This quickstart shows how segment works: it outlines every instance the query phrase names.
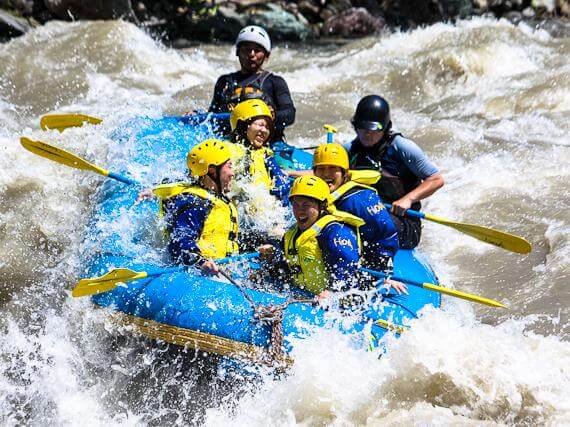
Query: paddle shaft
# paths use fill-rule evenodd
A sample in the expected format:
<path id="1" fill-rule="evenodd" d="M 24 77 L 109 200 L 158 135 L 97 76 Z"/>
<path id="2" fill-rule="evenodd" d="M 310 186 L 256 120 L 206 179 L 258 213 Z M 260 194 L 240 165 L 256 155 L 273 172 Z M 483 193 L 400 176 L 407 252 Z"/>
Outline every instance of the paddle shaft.
<path id="1" fill-rule="evenodd" d="M 416 218 L 423 219 L 426 217 L 426 214 L 422 212 L 416 211 L 411 209 L 407 209 L 405 212 L 405 215 Z M 388 203 L 383 203 L 384 205 L 387 209 L 391 209 L 392 208 L 392 204 Z"/>
<path id="2" fill-rule="evenodd" d="M 362 267 L 359 270 L 380 278 L 388 278 L 414 286 L 452 296 L 469 301 L 479 303 L 490 306 L 502 308 L 506 308 L 504 305 L 497 301 L 460 291 L 447 288 L 431 283 L 424 283 L 393 275 L 389 275 L 386 273 Z"/>
<path id="3" fill-rule="evenodd" d="M 219 265 L 227 264 L 233 262 L 243 260 L 247 260 L 259 257 L 259 252 L 251 252 L 253 253 L 248 253 L 211 260 Z M 150 272 L 147 272 L 146 276 L 151 277 L 183 271 L 189 266 L 187 265 L 181 265 L 177 266 L 154 270 Z M 202 258 L 198 258 L 198 262 Z"/>
<path id="4" fill-rule="evenodd" d="M 141 186 L 138 182 L 117 173 L 109 171 L 107 177 L 111 178 L 126 184 L 136 186 Z"/>
<path id="5" fill-rule="evenodd" d="M 512 252 L 523 254 L 531 252 L 532 248 L 531 244 L 522 237 L 497 230 L 492 228 L 479 225 L 464 223 L 453 221 L 433 215 L 409 209 L 404 212 L 408 216 L 423 219 L 452 228 L 462 233 L 482 241 Z M 386 208 L 391 209 L 393 205 L 385 203 Z"/>

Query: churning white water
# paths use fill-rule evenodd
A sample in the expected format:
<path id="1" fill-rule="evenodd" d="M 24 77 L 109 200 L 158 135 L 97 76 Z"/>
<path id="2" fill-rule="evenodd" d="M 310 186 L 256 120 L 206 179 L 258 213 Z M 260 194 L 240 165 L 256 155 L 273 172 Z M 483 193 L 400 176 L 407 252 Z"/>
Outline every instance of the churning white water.
<path id="1" fill-rule="evenodd" d="M 445 298 L 443 311 L 427 311 L 401 339 L 389 339 L 389 352 L 383 356 L 354 350 L 344 337 L 326 330 L 295 347 L 295 364 L 285 377 L 262 372 L 252 379 L 222 372 L 214 358 L 140 339 L 108 323 L 105 311 L 94 308 L 88 300 L 71 299 L 69 290 L 83 273 L 79 255 L 84 234 L 102 177 L 47 161 L 22 149 L 18 141 L 22 135 L 52 143 L 108 168 L 125 167 L 134 178 L 141 176 L 110 138 L 111 132 L 127 120 L 142 115 L 156 117 L 207 107 L 216 77 L 237 67 L 230 45 L 205 45 L 185 51 L 166 50 L 137 28 L 124 22 L 51 23 L 0 47 L 0 331 L 0 424 L 136 425 L 140 424 L 277 425 L 541 424 L 570 425 L 570 232 L 568 182 L 570 175 L 570 39 L 552 39 L 547 33 L 503 22 L 478 19 L 453 25 L 439 24 L 407 33 L 361 40 L 342 46 L 277 46 L 267 67 L 287 78 L 298 110 L 296 124 L 286 132 L 290 143 L 308 147 L 324 140 L 323 123 L 338 127 L 337 141 L 347 142 L 353 137 L 349 119 L 359 98 L 372 92 L 384 95 L 391 103 L 396 128 L 419 143 L 443 170 L 447 185 L 425 203 L 424 211 L 450 219 L 485 225 L 526 237 L 533 245 L 533 253 L 522 257 L 482 243 L 443 226 L 425 222 L 422 246 L 445 285 L 505 302 L 511 309 L 502 311 Z M 39 116 L 51 112 L 80 112 L 104 118 L 102 125 L 58 131 L 39 131 Z M 125 234 L 137 223 L 114 224 Z"/>

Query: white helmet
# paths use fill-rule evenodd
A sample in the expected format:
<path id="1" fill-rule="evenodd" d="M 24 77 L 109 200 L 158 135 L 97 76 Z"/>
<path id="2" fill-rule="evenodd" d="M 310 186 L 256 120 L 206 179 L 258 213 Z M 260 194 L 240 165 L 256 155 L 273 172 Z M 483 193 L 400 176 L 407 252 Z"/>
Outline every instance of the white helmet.
<path id="1" fill-rule="evenodd" d="M 236 47 L 243 42 L 252 42 L 257 44 L 261 46 L 269 53 L 271 50 L 271 41 L 269 36 L 265 29 L 259 26 L 253 25 L 248 26 L 240 30 L 236 42 Z"/>

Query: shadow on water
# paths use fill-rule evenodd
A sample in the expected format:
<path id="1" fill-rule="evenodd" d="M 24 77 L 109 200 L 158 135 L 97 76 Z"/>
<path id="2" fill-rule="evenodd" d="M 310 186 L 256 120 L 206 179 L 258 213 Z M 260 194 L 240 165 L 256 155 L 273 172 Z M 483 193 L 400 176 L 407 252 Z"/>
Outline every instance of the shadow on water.
<path id="1" fill-rule="evenodd" d="M 108 387 L 102 398 L 105 402 L 108 414 L 115 419 L 134 414 L 144 423 L 152 426 L 182 424 L 199 425 L 203 424 L 207 411 L 222 406 L 229 407 L 252 388 L 255 383 L 260 381 L 260 377 L 220 356 L 213 355 L 187 348 L 134 336 L 127 333 L 108 337 L 102 347 L 107 347 L 106 354 L 111 355 L 110 366 L 91 366 L 95 371 L 93 377 L 105 378 Z"/>

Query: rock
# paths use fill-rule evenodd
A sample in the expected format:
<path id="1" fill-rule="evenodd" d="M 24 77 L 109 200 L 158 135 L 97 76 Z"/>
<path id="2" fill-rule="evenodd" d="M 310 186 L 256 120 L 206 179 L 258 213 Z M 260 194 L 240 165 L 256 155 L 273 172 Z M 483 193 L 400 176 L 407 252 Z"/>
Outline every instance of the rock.
<path id="1" fill-rule="evenodd" d="M 352 7 L 363 7 L 372 15 L 378 17 L 383 17 L 383 11 L 382 6 L 380 1 L 374 0 L 352 0 Z"/>
<path id="2" fill-rule="evenodd" d="M 188 40 L 184 38 L 178 38 L 172 42 L 170 46 L 175 49 L 183 49 L 191 47 L 195 44 Z"/>
<path id="3" fill-rule="evenodd" d="M 32 28 L 25 19 L 16 17 L 9 14 L 1 10 L 0 11 L 0 40 L 5 41 L 11 38 L 20 36 L 24 34 Z"/>
<path id="4" fill-rule="evenodd" d="M 320 9 L 319 5 L 313 1 L 307 0 L 303 0 L 299 2 L 298 7 L 299 12 L 306 18 L 309 23 L 314 24 L 320 22 L 320 16 L 319 18 Z"/>
<path id="5" fill-rule="evenodd" d="M 96 20 L 113 19 L 117 19 L 121 18 L 134 22 L 138 21 L 132 8 L 130 0 L 44 0 L 45 5 L 49 11 L 61 19 L 67 20 L 88 19 Z"/>
<path id="6" fill-rule="evenodd" d="M 471 0 L 438 0 L 434 3 L 436 3 L 440 14 L 442 19 L 457 17 L 466 17 L 471 15 L 474 11 L 473 5 Z"/>
<path id="7" fill-rule="evenodd" d="M 536 14 L 535 10 L 531 7 L 526 7 L 522 12 L 523 17 L 527 19 L 529 19 L 535 17 Z"/>
<path id="8" fill-rule="evenodd" d="M 352 8 L 353 6 L 350 0 L 330 0 L 325 3 L 325 9 L 329 10 L 330 11 L 335 15 L 341 14 L 340 13 Z"/>
<path id="9" fill-rule="evenodd" d="M 566 18 L 570 18 L 570 0 L 557 0 L 557 7 L 560 11 L 561 16 L 565 16 Z"/>
<path id="10" fill-rule="evenodd" d="M 273 39 L 278 40 L 292 40 L 296 41 L 309 39 L 313 34 L 307 23 L 300 22 L 292 13 L 286 11 L 278 5 L 269 2 L 261 7 L 252 8 L 247 11 L 249 24 L 259 25 L 265 28 Z"/>
<path id="11" fill-rule="evenodd" d="M 321 35 L 326 36 L 338 36 L 355 38 L 356 37 L 361 37 L 380 32 L 386 26 L 385 21 L 380 18 L 372 16 L 365 8 L 352 8 L 330 18 L 325 22 L 321 31 Z"/>
<path id="12" fill-rule="evenodd" d="M 535 28 L 544 30 L 548 32 L 552 37 L 557 38 L 566 38 L 570 37 L 570 24 L 567 20 L 554 18 L 556 19 L 548 19 L 536 24 Z"/>
<path id="13" fill-rule="evenodd" d="M 503 15 L 503 17 L 511 22 L 516 25 L 522 21 L 523 17 L 522 13 L 521 13 L 517 11 L 510 11 Z"/>

